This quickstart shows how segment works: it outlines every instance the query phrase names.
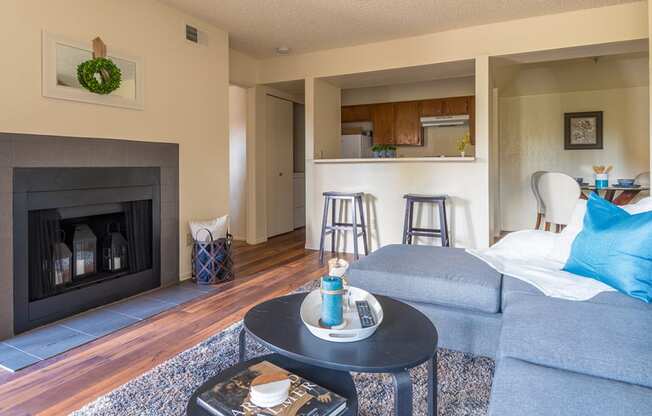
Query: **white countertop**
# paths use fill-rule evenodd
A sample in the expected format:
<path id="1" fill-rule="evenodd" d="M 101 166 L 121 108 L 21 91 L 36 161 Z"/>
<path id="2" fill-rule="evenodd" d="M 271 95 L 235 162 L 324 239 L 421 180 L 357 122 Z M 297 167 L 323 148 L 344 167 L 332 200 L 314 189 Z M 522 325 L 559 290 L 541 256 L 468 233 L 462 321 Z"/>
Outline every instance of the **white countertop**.
<path id="1" fill-rule="evenodd" d="M 314 163 L 322 164 L 335 163 L 394 163 L 417 162 L 474 162 L 476 157 L 470 156 L 468 157 L 408 157 L 386 158 L 357 158 L 335 159 L 314 159 Z"/>

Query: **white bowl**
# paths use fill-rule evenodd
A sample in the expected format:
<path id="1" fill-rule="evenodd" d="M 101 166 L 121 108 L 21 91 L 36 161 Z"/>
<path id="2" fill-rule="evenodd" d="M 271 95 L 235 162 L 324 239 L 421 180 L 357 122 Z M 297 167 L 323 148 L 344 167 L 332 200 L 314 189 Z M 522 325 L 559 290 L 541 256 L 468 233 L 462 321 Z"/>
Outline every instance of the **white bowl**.
<path id="1" fill-rule="evenodd" d="M 349 295 L 350 308 L 345 308 L 344 315 L 344 327 L 336 329 L 334 328 L 324 328 L 319 325 L 319 320 L 321 316 L 321 294 L 319 289 L 313 291 L 308 294 L 302 303 L 300 310 L 301 319 L 312 334 L 321 339 L 332 342 L 353 342 L 362 340 L 371 336 L 381 324 L 383 319 L 383 313 L 381 305 L 375 297 L 368 292 L 358 288 L 352 287 L 348 287 Z M 363 300 L 367 301 L 376 319 L 376 325 L 370 327 L 362 328 L 355 304 L 355 302 Z"/>

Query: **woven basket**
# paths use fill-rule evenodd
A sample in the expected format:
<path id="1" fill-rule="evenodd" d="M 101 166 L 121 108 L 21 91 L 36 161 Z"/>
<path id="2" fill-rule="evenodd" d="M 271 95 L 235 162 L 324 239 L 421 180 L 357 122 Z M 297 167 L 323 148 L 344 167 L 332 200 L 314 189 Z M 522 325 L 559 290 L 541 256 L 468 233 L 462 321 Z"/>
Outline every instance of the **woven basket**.
<path id="1" fill-rule="evenodd" d="M 231 251 L 232 235 L 228 233 L 225 238 L 214 239 L 209 230 L 203 229 L 210 235 L 210 241 L 204 242 L 195 240 L 192 251 L 192 275 L 193 279 L 197 284 L 206 285 L 213 285 L 229 281 L 234 279 L 233 264 L 231 257 Z"/>

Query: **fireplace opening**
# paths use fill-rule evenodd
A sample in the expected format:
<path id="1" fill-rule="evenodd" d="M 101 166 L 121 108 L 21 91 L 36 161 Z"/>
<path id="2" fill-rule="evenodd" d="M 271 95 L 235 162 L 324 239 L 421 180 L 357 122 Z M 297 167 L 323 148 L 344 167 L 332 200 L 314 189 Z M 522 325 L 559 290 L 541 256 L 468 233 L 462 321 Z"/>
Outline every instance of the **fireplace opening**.
<path id="1" fill-rule="evenodd" d="M 147 270 L 152 268 L 152 200 L 141 200 L 110 204 L 103 204 L 52 209 L 31 210 L 28 214 L 29 301 L 36 301 L 94 284 Z"/>
<path id="2" fill-rule="evenodd" d="M 13 208 L 14 302 L 14 333 L 19 333 L 102 305 L 120 300 L 161 286 L 161 233 L 160 168 L 142 167 L 118 168 L 14 168 Z"/>

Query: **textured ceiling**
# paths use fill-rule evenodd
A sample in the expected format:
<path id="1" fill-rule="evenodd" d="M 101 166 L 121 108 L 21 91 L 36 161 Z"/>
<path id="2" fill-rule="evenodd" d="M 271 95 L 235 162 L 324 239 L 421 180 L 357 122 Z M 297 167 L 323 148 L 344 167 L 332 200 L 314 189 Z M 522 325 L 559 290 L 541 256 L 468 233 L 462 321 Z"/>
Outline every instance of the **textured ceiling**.
<path id="1" fill-rule="evenodd" d="M 215 24 L 230 33 L 231 47 L 259 58 L 274 56 L 276 47 L 287 46 L 295 53 L 355 45 L 507 20 L 631 2 L 635 0 L 160 0 L 165 3 Z"/>

